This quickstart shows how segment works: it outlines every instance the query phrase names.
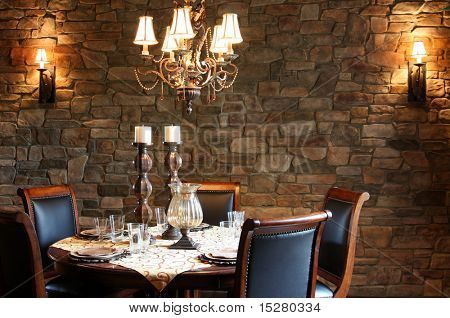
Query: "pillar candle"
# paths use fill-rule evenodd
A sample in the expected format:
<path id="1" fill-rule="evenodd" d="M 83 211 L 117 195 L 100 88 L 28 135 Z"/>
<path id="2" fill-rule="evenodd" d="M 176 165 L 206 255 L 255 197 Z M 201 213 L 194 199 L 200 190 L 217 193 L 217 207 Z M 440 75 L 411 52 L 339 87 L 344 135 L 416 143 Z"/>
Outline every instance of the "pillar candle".
<path id="1" fill-rule="evenodd" d="M 165 126 L 164 129 L 164 142 L 169 143 L 175 143 L 180 144 L 181 142 L 180 130 L 180 126 Z"/>
<path id="2" fill-rule="evenodd" d="M 136 126 L 135 129 L 135 143 L 142 143 L 151 145 L 152 143 L 152 129 L 151 127 L 141 126 Z"/>

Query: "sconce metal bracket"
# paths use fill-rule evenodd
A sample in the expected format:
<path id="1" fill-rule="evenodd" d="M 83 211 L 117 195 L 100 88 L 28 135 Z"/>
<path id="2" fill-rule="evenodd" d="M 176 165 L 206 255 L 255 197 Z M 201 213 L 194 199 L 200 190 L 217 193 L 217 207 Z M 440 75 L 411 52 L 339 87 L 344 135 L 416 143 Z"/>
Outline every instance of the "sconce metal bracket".
<path id="1" fill-rule="evenodd" d="M 408 63 L 408 102 L 420 102 L 422 103 L 426 101 L 426 63 Z"/>
<path id="2" fill-rule="evenodd" d="M 56 67 L 55 65 L 52 72 L 44 68 L 38 68 L 39 74 L 39 103 L 56 103 L 56 84 L 55 80 L 56 74 Z"/>

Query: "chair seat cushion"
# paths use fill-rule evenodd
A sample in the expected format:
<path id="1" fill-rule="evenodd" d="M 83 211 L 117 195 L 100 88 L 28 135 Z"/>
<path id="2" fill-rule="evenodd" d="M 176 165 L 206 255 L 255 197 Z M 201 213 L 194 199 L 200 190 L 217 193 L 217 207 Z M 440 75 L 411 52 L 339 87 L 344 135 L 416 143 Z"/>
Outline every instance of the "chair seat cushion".
<path id="1" fill-rule="evenodd" d="M 97 298 L 110 297 L 118 290 L 101 287 L 96 287 L 84 282 L 70 279 L 62 276 L 59 276 L 55 278 L 50 280 L 46 285 L 46 290 L 48 297 L 53 298 L 79 298 L 92 297 Z"/>
<path id="2" fill-rule="evenodd" d="M 328 286 L 324 284 L 319 281 L 316 282 L 315 298 L 333 298 L 333 292 Z"/>

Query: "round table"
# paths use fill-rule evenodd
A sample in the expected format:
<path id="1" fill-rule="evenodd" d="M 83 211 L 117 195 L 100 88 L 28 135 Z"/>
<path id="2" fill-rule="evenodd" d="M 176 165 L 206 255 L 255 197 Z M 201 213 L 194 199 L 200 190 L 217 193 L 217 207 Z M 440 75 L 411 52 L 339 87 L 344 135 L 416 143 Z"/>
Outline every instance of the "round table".
<path id="1" fill-rule="evenodd" d="M 71 259 L 68 251 L 53 247 L 48 248 L 48 255 L 54 262 L 55 271 L 59 274 L 70 277 L 100 284 L 107 287 L 138 289 L 156 291 L 152 284 L 143 276 L 139 273 L 131 269 L 119 265 L 115 265 L 108 263 L 92 263 L 78 262 Z M 235 266 L 212 266 L 207 268 L 184 272 L 176 276 L 163 291 L 163 294 L 180 290 L 230 290 L 234 282 Z"/>

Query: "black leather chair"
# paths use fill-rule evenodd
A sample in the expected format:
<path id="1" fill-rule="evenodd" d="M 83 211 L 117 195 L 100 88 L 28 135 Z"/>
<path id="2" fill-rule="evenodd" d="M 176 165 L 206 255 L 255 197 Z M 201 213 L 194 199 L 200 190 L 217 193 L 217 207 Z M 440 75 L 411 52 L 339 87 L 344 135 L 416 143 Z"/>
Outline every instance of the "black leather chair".
<path id="1" fill-rule="evenodd" d="M 324 282 L 319 280 L 316 285 L 316 298 L 346 297 L 350 286 L 354 262 L 356 243 L 357 229 L 360 213 L 363 203 L 369 199 L 370 195 L 366 192 L 362 193 L 336 188 L 331 188 L 327 194 L 324 205 L 324 210 L 331 211 L 333 218 L 326 223 L 321 242 L 319 256 L 319 261 L 318 276 L 336 286 L 332 288 Z"/>
<path id="2" fill-rule="evenodd" d="M 59 240 L 76 235 L 78 231 L 78 212 L 74 193 L 70 186 L 66 185 L 41 187 L 23 189 L 18 188 L 18 195 L 22 198 L 25 211 L 30 217 L 35 227 L 41 251 L 42 262 L 45 270 L 52 266 L 53 262 L 48 258 L 47 253 L 48 247 Z"/>
<path id="3" fill-rule="evenodd" d="M 35 231 L 33 226 L 28 216 L 20 211 L 13 213 L 0 213 L 0 297 L 28 298 L 29 297 L 46 297 L 40 251 Z"/>
<path id="4" fill-rule="evenodd" d="M 262 298 L 297 298 L 314 297 L 317 273 L 318 249 L 325 222 L 331 216 L 331 212 L 318 212 L 306 216 L 269 220 L 263 220 L 247 219 L 242 230 L 237 260 L 234 294 L 235 297 Z"/>
<path id="5" fill-rule="evenodd" d="M 219 225 L 220 220 L 221 221 L 227 220 L 227 212 L 234 211 L 239 209 L 239 195 L 240 183 L 210 182 L 198 182 L 202 186 L 198 189 L 197 193 L 203 212 L 203 222 L 213 225 Z"/>
<path id="6" fill-rule="evenodd" d="M 23 189 L 18 189 L 18 195 L 22 198 L 25 211 L 29 215 L 37 234 L 44 271 L 44 276 L 47 280 L 46 285 L 46 290 L 49 297 L 108 297 L 125 296 L 134 294 L 137 290 L 113 290 L 97 285 L 93 286 L 87 282 L 72 279 L 62 276 L 58 276 L 53 269 L 53 262 L 47 255 L 48 247 L 60 240 L 77 234 L 79 230 L 78 217 L 78 213 L 75 195 L 72 189 L 69 185 L 60 185 L 56 186 L 52 186 Z"/>

